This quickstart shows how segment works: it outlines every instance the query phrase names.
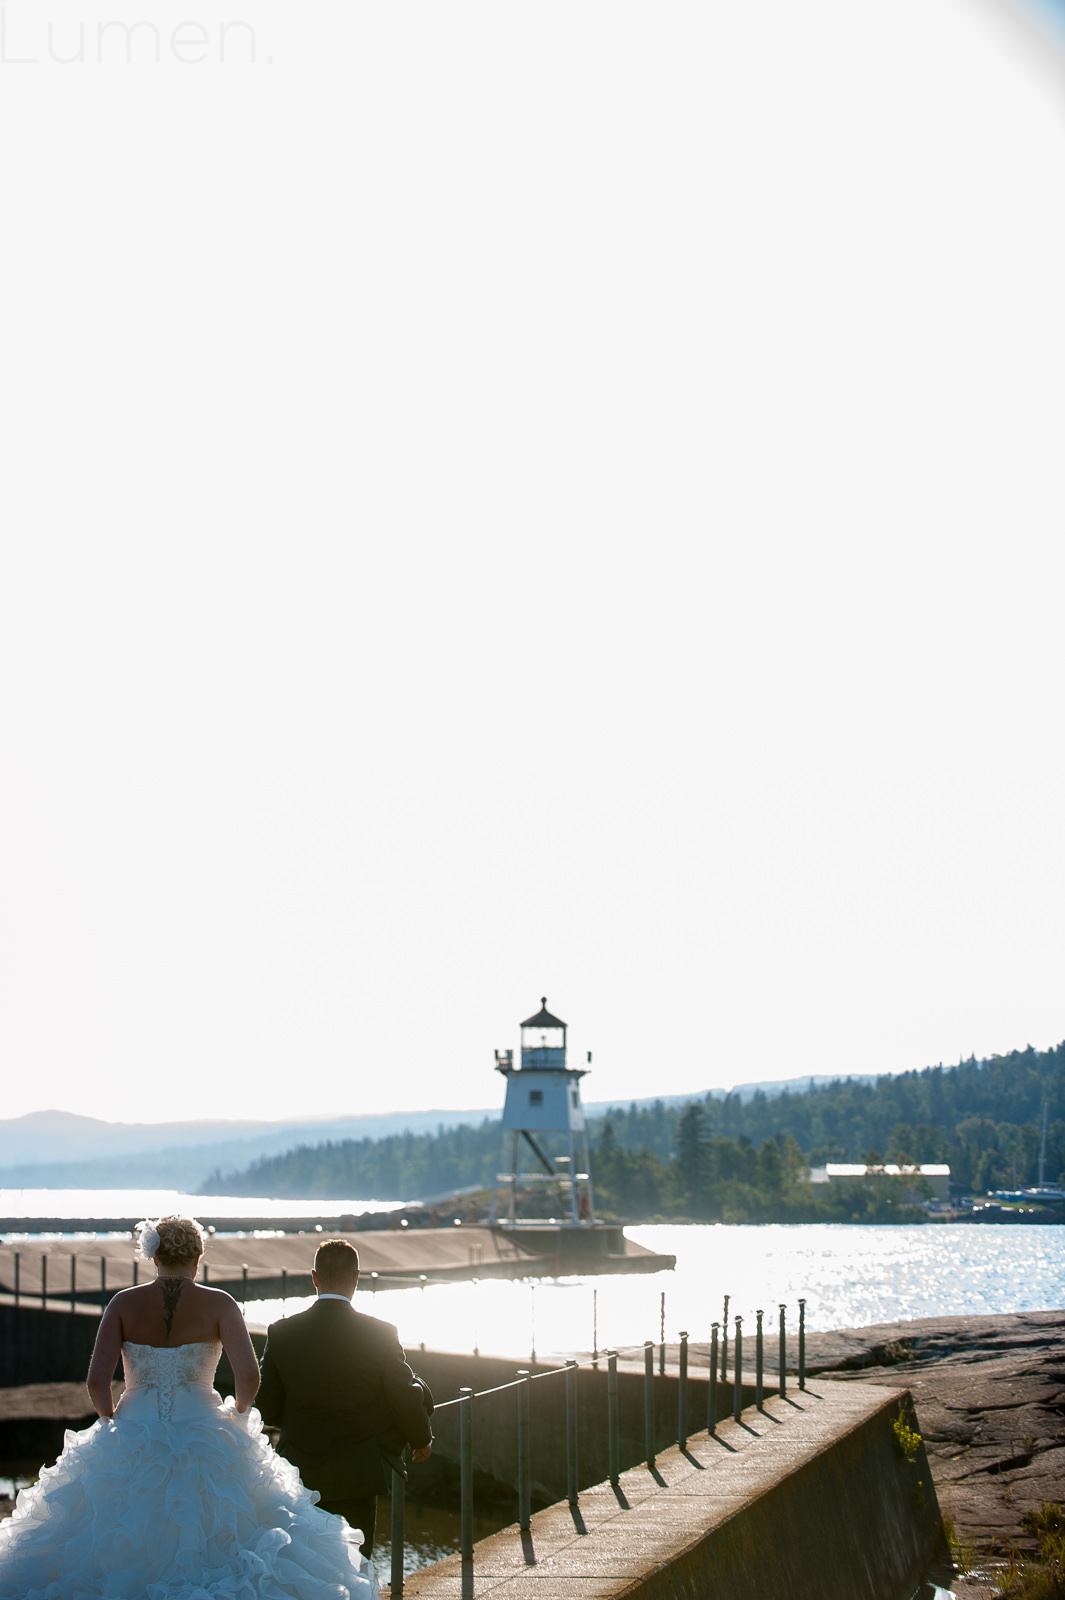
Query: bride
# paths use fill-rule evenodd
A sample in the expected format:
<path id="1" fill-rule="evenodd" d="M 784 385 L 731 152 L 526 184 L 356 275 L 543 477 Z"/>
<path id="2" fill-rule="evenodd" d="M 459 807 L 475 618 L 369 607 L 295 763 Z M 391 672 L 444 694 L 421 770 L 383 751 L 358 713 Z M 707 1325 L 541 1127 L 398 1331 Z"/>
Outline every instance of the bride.
<path id="1" fill-rule="evenodd" d="M 89 1393 L 100 1419 L 83 1432 L 67 1431 L 62 1455 L 33 1488 L 21 1491 L 13 1516 L 0 1525 L 0 1600 L 290 1600 L 380 1600 L 372 1567 L 358 1551 L 362 1532 L 316 1506 L 318 1495 L 303 1489 L 295 1468 L 272 1451 L 252 1402 L 260 1380 L 255 1355 L 239 1306 L 227 1293 L 194 1282 L 205 1239 L 197 1222 L 174 1215 L 137 1227 L 139 1254 L 156 1265 L 156 1280 L 122 1291 L 111 1299 L 101 1320 L 88 1377 Z M 235 1401 L 222 1402 L 211 1382 L 223 1348 L 235 1378 Z M 121 1353 L 125 1377 L 125 1392 L 114 1408 L 110 1384 Z"/>

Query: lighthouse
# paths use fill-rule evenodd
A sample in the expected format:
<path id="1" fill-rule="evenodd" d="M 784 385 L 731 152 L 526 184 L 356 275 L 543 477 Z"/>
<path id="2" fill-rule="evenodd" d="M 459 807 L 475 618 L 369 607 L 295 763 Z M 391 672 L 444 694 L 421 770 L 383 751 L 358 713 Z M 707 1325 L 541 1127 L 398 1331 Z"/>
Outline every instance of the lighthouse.
<path id="1" fill-rule="evenodd" d="M 567 1064 L 567 1024 L 549 1012 L 543 996 L 540 1011 L 521 1023 L 520 1065 L 515 1067 L 512 1050 L 495 1051 L 495 1065 L 506 1081 L 506 1099 L 503 1113 L 504 1163 L 509 1142 L 510 1170 L 499 1173 L 493 1215 L 501 1188 L 507 1191 L 506 1207 L 511 1225 L 517 1222 L 518 1187 L 545 1187 L 549 1204 L 560 1201 L 569 1226 L 592 1225 L 595 1221 L 588 1141 L 579 1083 L 590 1068 L 573 1068 Z"/>

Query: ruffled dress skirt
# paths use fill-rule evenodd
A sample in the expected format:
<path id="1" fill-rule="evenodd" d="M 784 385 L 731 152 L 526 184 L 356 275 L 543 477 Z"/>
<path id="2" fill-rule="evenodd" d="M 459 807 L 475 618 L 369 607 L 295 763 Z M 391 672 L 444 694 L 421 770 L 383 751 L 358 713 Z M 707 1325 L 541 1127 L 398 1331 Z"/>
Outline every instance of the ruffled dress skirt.
<path id="1" fill-rule="evenodd" d="M 83 1432 L 67 1431 L 61 1457 L 32 1488 L 21 1491 L 12 1517 L 0 1525 L 0 1600 L 377 1600 L 379 1593 L 371 1566 L 358 1550 L 359 1532 L 316 1506 L 317 1494 L 303 1489 L 295 1468 L 272 1450 L 254 1409 L 242 1418 L 211 1389 L 196 1386 L 162 1398 L 156 1389 L 125 1394 L 113 1420 L 101 1420 Z"/>

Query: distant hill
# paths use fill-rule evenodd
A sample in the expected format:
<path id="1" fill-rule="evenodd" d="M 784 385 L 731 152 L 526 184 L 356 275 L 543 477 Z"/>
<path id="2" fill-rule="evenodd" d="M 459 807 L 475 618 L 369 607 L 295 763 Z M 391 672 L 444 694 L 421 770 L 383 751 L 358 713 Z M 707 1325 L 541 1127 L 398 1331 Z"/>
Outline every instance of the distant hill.
<path id="1" fill-rule="evenodd" d="M 119 1123 L 53 1110 L 0 1121 L 0 1188 L 63 1188 L 168 1187 L 194 1192 L 214 1174 L 247 1170 L 253 1163 L 297 1149 L 353 1141 L 379 1142 L 406 1133 L 425 1135 L 499 1119 L 500 1107 L 465 1110 L 436 1109 L 299 1121 L 208 1120 L 153 1124 Z M 657 1105 L 673 1114 L 694 1100 L 745 1104 L 761 1099 L 797 1096 L 842 1080 L 824 1075 L 741 1085 L 736 1088 L 630 1101 L 600 1101 L 585 1104 L 589 1118 L 627 1115 L 632 1106 L 642 1113 Z M 874 1084 L 876 1075 L 847 1079 L 854 1084 Z"/>
<path id="2" fill-rule="evenodd" d="M 246 1166 L 260 1157 L 285 1151 L 301 1143 L 351 1138 L 380 1138 L 404 1131 L 425 1132 L 494 1114 L 487 1111 L 430 1110 L 299 1122 L 193 1122 L 154 1124 L 120 1124 L 58 1111 L 32 1113 L 16 1119 L 0 1120 L 0 1188 L 110 1188 L 130 1186 L 171 1187 L 193 1191 L 216 1169 Z"/>
<path id="3" fill-rule="evenodd" d="M 845 1082 L 868 1085 L 876 1084 L 882 1077 L 894 1076 L 891 1074 L 841 1074 L 809 1075 L 787 1079 L 747 1083 L 734 1086 L 731 1090 L 714 1094 L 714 1099 L 724 1099 L 731 1095 L 738 1097 L 740 1101 L 746 1103 L 761 1094 L 770 1099 L 787 1094 L 803 1094 L 811 1090 Z"/>
<path id="4" fill-rule="evenodd" d="M 216 1148 L 232 1144 L 246 1148 L 249 1144 L 281 1150 L 292 1137 L 364 1137 L 383 1136 L 410 1128 L 419 1132 L 493 1114 L 487 1110 L 428 1110 L 371 1115 L 305 1119 L 226 1121 L 205 1120 L 161 1123 L 120 1123 L 54 1110 L 30 1113 L 16 1119 L 0 1120 L 0 1169 L 16 1162 L 23 1164 L 91 1159 L 110 1155 L 190 1148 Z"/>

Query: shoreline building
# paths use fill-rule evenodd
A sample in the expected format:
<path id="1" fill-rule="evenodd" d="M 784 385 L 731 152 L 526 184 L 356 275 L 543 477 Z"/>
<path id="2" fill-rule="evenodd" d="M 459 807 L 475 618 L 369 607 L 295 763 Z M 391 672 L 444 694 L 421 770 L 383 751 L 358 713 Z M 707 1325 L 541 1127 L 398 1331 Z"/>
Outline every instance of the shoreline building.
<path id="1" fill-rule="evenodd" d="M 539 1187 L 550 1196 L 553 1191 L 569 1214 L 568 1218 L 535 1218 L 528 1221 L 561 1221 L 568 1226 L 593 1226 L 595 1217 L 587 1131 L 581 1100 L 580 1081 L 591 1067 L 574 1068 L 567 1065 L 567 1025 L 547 1010 L 546 997 L 542 997 L 541 1010 L 521 1023 L 520 1065 L 515 1066 L 513 1050 L 495 1050 L 495 1069 L 506 1079 L 506 1099 L 503 1113 L 504 1163 L 510 1134 L 510 1170 L 498 1173 L 491 1218 L 496 1221 L 501 1188 L 506 1192 L 506 1221 L 515 1226 L 522 1224 L 518 1214 L 518 1189 Z"/>
<path id="2" fill-rule="evenodd" d="M 874 1180 L 886 1177 L 900 1180 L 911 1179 L 924 1179 L 930 1187 L 936 1202 L 948 1202 L 951 1170 L 948 1164 L 927 1163 L 902 1166 L 892 1163 L 870 1166 L 865 1163 L 831 1163 L 810 1169 L 810 1182 L 816 1185 L 841 1180 Z M 920 1203 L 920 1185 L 914 1185 L 912 1193 L 907 1196 L 911 1203 Z"/>

